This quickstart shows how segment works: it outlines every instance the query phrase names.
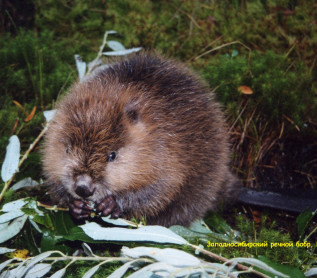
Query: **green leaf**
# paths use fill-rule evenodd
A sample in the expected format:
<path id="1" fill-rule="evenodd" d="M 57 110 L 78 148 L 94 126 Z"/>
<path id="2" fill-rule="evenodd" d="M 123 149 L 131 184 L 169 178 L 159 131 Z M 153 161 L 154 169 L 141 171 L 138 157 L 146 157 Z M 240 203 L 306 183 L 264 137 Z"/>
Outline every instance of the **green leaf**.
<path id="1" fill-rule="evenodd" d="M 297 218 L 296 220 L 298 231 L 299 239 L 300 241 L 303 240 L 304 234 L 307 228 L 310 223 L 316 212 L 316 211 L 313 213 L 307 210 L 306 210 L 300 214 Z"/>
<path id="2" fill-rule="evenodd" d="M 192 231 L 188 228 L 182 226 L 176 225 L 174 225 L 169 228 L 169 229 L 180 236 L 185 238 L 189 240 L 192 239 L 198 238 L 203 239 L 201 238 L 207 239 L 209 238 L 209 234 L 204 234 L 193 231 Z"/>
<path id="3" fill-rule="evenodd" d="M 66 250 L 57 247 L 57 246 L 59 243 L 64 241 L 64 238 L 60 236 L 56 236 L 52 231 L 46 231 L 42 238 L 41 243 L 41 251 L 44 252 L 52 250 L 59 250 L 63 252 Z"/>
<path id="4" fill-rule="evenodd" d="M 33 221 L 44 226 L 49 229 L 52 229 L 54 227 L 50 216 L 49 214 L 46 214 L 42 216 L 37 214 L 34 214 L 33 217 Z"/>
<path id="5" fill-rule="evenodd" d="M 91 243 L 96 243 L 96 240 L 94 240 L 87 235 L 86 235 L 82 229 L 83 228 L 77 227 L 75 227 L 71 229 L 68 235 L 65 235 L 64 238 L 68 240 L 75 241 L 77 240 L 86 242 Z M 109 242 L 105 240 L 100 242 Z"/>
<path id="6" fill-rule="evenodd" d="M 55 250 L 59 250 L 65 253 L 69 253 L 71 249 L 68 245 L 62 244 L 67 240 L 69 240 L 68 236 L 72 236 L 73 232 L 72 230 L 74 227 L 77 228 L 71 218 L 69 213 L 63 212 L 57 212 L 55 213 L 51 212 L 47 214 L 47 223 L 51 222 L 52 226 L 46 229 L 41 241 L 41 251 Z M 70 240 L 77 240 L 75 239 L 81 240 L 80 238 L 75 238 Z M 83 237 L 82 241 L 86 241 Z"/>
<path id="7" fill-rule="evenodd" d="M 210 212 L 212 213 L 209 213 L 207 218 L 204 219 L 206 223 L 209 227 L 211 227 L 220 233 L 230 235 L 234 234 L 233 230 L 219 214 L 214 212 Z"/>
<path id="8" fill-rule="evenodd" d="M 58 211 L 57 213 L 51 213 L 52 221 L 58 235 L 68 235 L 70 232 L 72 228 L 76 227 L 69 213 L 67 212 Z"/>
<path id="9" fill-rule="evenodd" d="M 233 50 L 231 54 L 232 57 L 236 57 L 239 53 L 237 50 Z"/>
<path id="10" fill-rule="evenodd" d="M 202 224 L 202 220 L 198 220 L 191 224 L 192 225 L 188 228 L 182 226 L 176 225 L 170 227 L 169 229 L 176 233 L 177 234 L 189 240 L 190 239 L 195 239 L 199 238 L 201 240 L 208 240 L 224 242 L 234 241 L 233 239 L 233 235 L 227 236 L 229 235 L 214 232 L 209 229 Z"/>
<path id="11" fill-rule="evenodd" d="M 305 276 L 303 272 L 298 269 L 297 268 L 285 265 L 278 264 L 274 262 L 270 261 L 270 260 L 263 256 L 258 256 L 258 259 L 274 269 L 292 278 L 305 278 Z M 271 277 L 277 277 L 272 274 L 265 271 L 262 272 L 264 273 Z"/>
<path id="12" fill-rule="evenodd" d="M 50 215 L 50 213 L 45 213 L 45 214 L 40 210 L 37 208 L 25 208 L 21 209 L 26 215 L 31 216 L 32 220 L 37 223 L 42 225 L 48 229 L 52 229 L 54 228 Z"/>

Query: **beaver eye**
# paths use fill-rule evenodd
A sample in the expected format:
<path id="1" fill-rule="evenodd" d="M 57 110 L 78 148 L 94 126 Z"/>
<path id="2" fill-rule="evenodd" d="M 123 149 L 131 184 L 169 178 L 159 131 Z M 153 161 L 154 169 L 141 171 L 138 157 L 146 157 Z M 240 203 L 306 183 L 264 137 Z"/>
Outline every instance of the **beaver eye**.
<path id="1" fill-rule="evenodd" d="M 69 152 L 69 147 L 66 147 L 65 152 L 67 155 Z"/>
<path id="2" fill-rule="evenodd" d="M 116 153 L 115 152 L 111 152 L 108 158 L 109 163 L 110 162 L 114 161 L 116 157 Z"/>

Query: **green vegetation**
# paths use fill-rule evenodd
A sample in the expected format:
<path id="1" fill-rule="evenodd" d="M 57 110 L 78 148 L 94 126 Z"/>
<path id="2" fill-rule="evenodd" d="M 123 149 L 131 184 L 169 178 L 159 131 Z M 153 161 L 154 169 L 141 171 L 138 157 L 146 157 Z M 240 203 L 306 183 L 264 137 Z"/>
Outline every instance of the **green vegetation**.
<path id="1" fill-rule="evenodd" d="M 298 145 L 305 145 L 310 149 L 316 134 L 316 74 L 316 63 L 315 59 L 317 46 L 314 1 L 224 1 L 220 2 L 206 1 L 99 1 L 34 0 L 27 2 L 35 13 L 27 16 L 33 17 L 33 28 L 26 30 L 20 29 L 21 15 L 18 10 L 9 6 L 2 11 L 5 19 L 1 30 L 5 30 L 7 25 L 15 27 L 15 36 L 2 31 L 0 46 L 0 63 L 3 70 L 0 74 L 0 82 L 5 93 L 1 95 L 2 110 L 0 115 L 1 131 L 0 154 L 4 153 L 5 143 L 12 132 L 22 132 L 23 140 L 28 138 L 38 126 L 39 121 L 25 125 L 21 119 L 23 115 L 20 109 L 13 104 L 12 100 L 19 101 L 29 113 L 35 105 L 37 109 L 34 119 L 41 118 L 40 112 L 51 107 L 58 94 L 65 92 L 75 77 L 73 54 L 80 54 L 85 61 L 91 61 L 98 50 L 105 30 L 115 30 L 119 33 L 114 37 L 128 47 L 142 46 L 147 49 L 154 49 L 167 55 L 177 57 L 186 62 L 200 72 L 212 88 L 217 88 L 216 93 L 228 113 L 234 148 L 234 165 L 246 184 L 250 186 L 260 186 L 262 178 L 269 177 L 268 183 L 273 183 L 280 179 L 286 180 L 284 186 L 288 187 L 293 186 L 287 179 L 291 175 L 296 181 L 297 186 L 315 187 L 316 169 L 312 164 L 313 158 L 299 153 L 300 165 L 283 166 L 285 163 L 281 157 L 272 159 L 268 151 L 291 153 L 290 148 L 285 141 L 290 139 Z M 241 95 L 238 90 L 238 86 L 249 86 L 255 93 L 250 96 Z M 268 167 L 279 165 L 285 173 L 283 177 L 275 178 L 280 170 L 262 169 L 261 165 Z M 16 119 L 20 119 L 18 126 L 15 128 Z"/>
<path id="2" fill-rule="evenodd" d="M 32 31 L 25 31 L 21 29 L 15 37 L 7 33 L 1 34 L 0 45 L 0 82 L 2 90 L 0 97 L 0 153 L 2 157 L 9 138 L 12 134 L 16 134 L 21 138 L 23 146 L 28 146 L 36 137 L 41 130 L 44 118 L 42 112 L 53 104 L 60 93 L 64 92 L 71 84 L 76 74 L 73 68 L 73 53 L 72 49 L 65 50 L 65 43 L 56 41 L 52 32 L 44 31 L 38 35 Z M 21 175 L 32 176 L 34 177 L 39 176 L 39 157 L 36 153 L 31 155 L 30 159 L 24 167 L 31 166 Z M 30 121 L 24 121 L 31 112 L 34 107 L 35 114 Z"/>
<path id="3" fill-rule="evenodd" d="M 106 30 L 118 31 L 110 38 L 121 42 L 126 48 L 142 46 L 181 60 L 197 71 L 215 93 L 227 114 L 233 145 L 233 166 L 246 186 L 257 187 L 270 184 L 275 188 L 316 189 L 316 162 L 315 158 L 317 131 L 317 60 L 317 8 L 316 1 L 286 0 L 234 0 L 214 1 L 176 0 L 172 1 L 128 0 L 87 1 L 73 0 L 26 0 L 24 10 L 19 1 L 4 0 L 0 7 L 0 86 L 0 166 L 3 160 L 9 137 L 14 133 L 19 136 L 23 153 L 43 129 L 44 122 L 43 111 L 51 109 L 59 95 L 64 94 L 77 77 L 74 54 L 80 54 L 84 61 L 88 62 L 95 58 Z M 316 231 L 312 226 L 313 215 L 309 215 L 309 221 L 304 223 L 308 232 L 296 231 L 296 218 L 292 216 L 293 230 L 285 229 L 283 221 L 268 220 L 274 213 L 263 216 L 258 224 L 245 212 L 241 215 L 229 221 L 241 234 L 238 240 L 249 242 L 286 242 L 301 240 L 310 233 L 309 241 L 316 242 Z M 227 257 L 259 256 L 306 271 L 316 260 L 316 246 L 310 249 L 302 248 L 218 248 L 211 250 Z M 28 223 L 16 240 L 9 240 L 7 247 L 27 248 L 34 256 L 40 247 L 44 250 L 59 249 L 66 253 L 72 253 L 77 247 L 65 240 L 58 243 L 56 230 L 58 226 L 54 213 L 49 213 L 53 223 L 43 225 L 47 228 L 48 242 Z M 23 165 L 15 181 L 29 176 L 37 180 L 41 178 L 40 161 L 40 147 L 36 146 Z M 15 193 L 9 190 L 1 204 L 26 196 L 29 192 Z M 83 274 L 85 270 L 79 261 L 68 270 L 69 277 Z M 74 224 L 70 218 L 65 220 L 72 228 Z M 114 264 L 114 268 L 101 275 L 108 275 L 119 264 Z M 25 242 L 33 243 L 25 246 Z"/>
<path id="4" fill-rule="evenodd" d="M 235 165 L 242 171 L 247 183 L 253 185 L 260 183 L 253 173 L 271 158 L 273 149 L 294 137 L 300 136 L 304 138 L 310 136 L 316 137 L 316 130 L 311 119 L 317 119 L 316 98 L 311 72 L 305 64 L 299 61 L 295 65 L 292 60 L 283 55 L 268 51 L 263 54 L 256 51 L 251 56 L 250 61 L 246 56 L 237 54 L 234 58 L 230 55 L 222 55 L 204 65 L 201 71 L 211 88 L 215 88 L 218 99 L 223 103 L 226 108 L 235 145 Z M 248 86 L 253 91 L 251 95 L 244 94 L 239 90 L 239 86 Z M 307 167 L 303 172 L 313 172 L 312 168 Z M 275 158 L 276 165 L 283 162 Z M 299 170 L 301 166 L 297 166 L 295 170 Z M 274 165 L 272 160 L 269 165 Z"/>

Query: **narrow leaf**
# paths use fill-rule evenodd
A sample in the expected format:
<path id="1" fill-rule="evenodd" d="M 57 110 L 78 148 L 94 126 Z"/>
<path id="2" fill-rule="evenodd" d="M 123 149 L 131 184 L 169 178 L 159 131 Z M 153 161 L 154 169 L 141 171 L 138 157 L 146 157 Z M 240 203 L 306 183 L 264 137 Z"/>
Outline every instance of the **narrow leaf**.
<path id="1" fill-rule="evenodd" d="M 275 275 L 278 275 L 278 277 L 288 277 L 305 278 L 305 276 L 303 272 L 297 268 L 287 265 L 282 265 L 274 262 L 270 260 L 263 256 L 258 256 L 258 259 L 262 262 L 263 262 L 270 268 L 274 269 L 275 272 L 279 271 L 278 272 L 281 274 L 277 274 L 271 271 L 266 269 L 267 268 L 262 268 L 264 273 L 267 271 L 267 273 L 271 273 Z M 256 265 L 253 266 L 261 268 L 260 266 Z"/>
<path id="2" fill-rule="evenodd" d="M 0 273 L 2 273 L 2 270 L 13 261 L 15 260 L 15 258 L 11 258 L 13 259 L 10 259 L 0 264 Z"/>
<path id="3" fill-rule="evenodd" d="M 82 246 L 85 253 L 88 257 L 93 257 L 94 255 L 90 247 L 87 243 L 83 243 Z"/>
<path id="4" fill-rule="evenodd" d="M 25 115 L 28 116 L 28 114 L 25 110 L 23 106 L 17 101 L 13 100 L 13 103 L 20 108 Z"/>
<path id="5" fill-rule="evenodd" d="M 110 276 L 107 277 L 109 278 L 119 278 L 123 277 L 123 276 L 129 268 L 132 268 L 134 263 L 136 262 L 133 261 L 129 261 L 131 262 L 128 262 L 123 265 L 119 268 L 114 271 Z"/>
<path id="6" fill-rule="evenodd" d="M 97 70 L 98 72 L 102 64 L 102 59 L 97 59 L 97 58 L 88 63 L 87 68 L 88 66 L 88 71 L 90 72 L 94 67 L 94 72 L 93 70 L 94 74 Z M 91 75 L 92 74 L 88 75 L 91 76 Z"/>
<path id="7" fill-rule="evenodd" d="M 150 271 L 145 268 L 143 268 L 139 270 L 132 274 L 127 277 L 132 278 L 146 278 L 157 277 L 152 274 L 154 273 Z"/>
<path id="8" fill-rule="evenodd" d="M 111 30 L 105 32 L 108 34 L 117 34 L 117 31 Z"/>
<path id="9" fill-rule="evenodd" d="M 0 222 L 0 232 L 5 230 L 9 225 L 9 222 L 6 222 L 4 223 L 1 224 Z"/>
<path id="10" fill-rule="evenodd" d="M 43 233 L 35 221 L 32 220 L 32 215 L 29 219 L 29 220 L 32 225 L 39 233 Z"/>
<path id="11" fill-rule="evenodd" d="M 172 266 L 167 263 L 159 262 L 144 266 L 138 273 L 139 275 L 141 271 L 149 272 L 147 271 L 151 272 L 160 277 L 210 277 L 208 276 L 203 276 L 202 273 L 206 271 L 201 267 L 195 268 L 190 267 L 186 268 L 179 268 Z"/>
<path id="12" fill-rule="evenodd" d="M 187 276 L 190 274 L 188 270 L 187 270 L 185 274 L 180 268 L 177 268 L 168 264 L 169 263 L 157 262 L 152 264 L 151 264 L 143 268 L 144 270 L 153 272 L 154 273 L 157 275 L 163 276 L 163 277 L 168 275 L 166 274 L 172 274 L 170 273 L 178 274 L 182 271 L 181 276 Z M 180 275 L 174 275 L 177 277 Z"/>
<path id="13" fill-rule="evenodd" d="M 75 56 L 74 54 L 76 63 L 79 79 L 80 80 L 82 80 L 85 75 L 86 71 L 86 63 L 82 61 L 82 58 L 78 55 L 76 54 Z"/>
<path id="14" fill-rule="evenodd" d="M 51 268 L 51 264 L 41 263 L 34 265 L 27 273 L 24 277 L 27 278 L 38 278 L 42 277 L 47 274 L 50 270 Z"/>
<path id="15" fill-rule="evenodd" d="M 317 268 L 311 268 L 311 269 L 306 272 L 305 271 L 305 276 L 308 277 L 312 276 L 317 275 Z"/>
<path id="16" fill-rule="evenodd" d="M 2 243 L 15 236 L 20 232 L 24 225 L 26 220 L 28 217 L 27 215 L 23 215 L 23 216 L 17 218 L 10 223 L 5 229 L 1 230 L 0 231 L 0 243 Z"/>
<path id="17" fill-rule="evenodd" d="M 90 237 L 95 240 L 118 241 L 126 242 L 127 241 L 155 242 L 160 243 L 164 243 L 181 244 L 179 245 L 187 244 L 187 241 L 181 237 L 177 235 L 170 230 L 164 227 L 158 226 L 147 226 L 136 229 L 114 228 L 104 228 L 100 226 L 96 223 L 92 222 L 80 226 L 84 232 L 86 234 Z"/>
<path id="18" fill-rule="evenodd" d="M 108 217 L 101 217 L 101 219 L 107 223 L 108 223 L 112 224 L 116 226 L 129 227 L 129 226 L 132 227 L 137 227 L 137 223 L 136 225 L 134 222 L 126 220 L 121 218 L 115 219 L 111 219 L 110 216 L 106 216 Z"/>
<path id="19" fill-rule="evenodd" d="M 120 42 L 111 40 L 107 42 L 108 47 L 112 49 L 114 51 L 118 51 L 125 50 L 125 48 Z"/>
<path id="20" fill-rule="evenodd" d="M 18 200 L 17 200 L 7 203 L 3 205 L 2 210 L 4 212 L 9 212 L 13 210 L 21 209 L 27 202 L 25 199 L 20 199 Z"/>
<path id="21" fill-rule="evenodd" d="M 50 256 L 55 251 L 49 251 L 40 254 L 27 261 L 26 266 L 17 273 L 20 276 L 18 277 L 23 277 L 33 266 L 37 264 L 44 259 Z"/>
<path id="22" fill-rule="evenodd" d="M 52 110 L 48 110 L 43 112 L 44 116 L 46 120 L 46 122 L 48 122 L 53 118 L 56 113 L 56 109 Z"/>
<path id="23" fill-rule="evenodd" d="M 36 111 L 36 106 L 34 106 L 31 112 L 24 120 L 25 122 L 29 122 L 34 116 Z"/>
<path id="24" fill-rule="evenodd" d="M 0 247 L 0 255 L 13 252 L 17 249 L 11 249 L 4 247 Z"/>
<path id="25" fill-rule="evenodd" d="M 232 57 L 236 57 L 239 53 L 237 50 L 233 50 L 231 54 Z"/>
<path id="26" fill-rule="evenodd" d="M 152 258 L 159 262 L 164 262 L 176 267 L 189 267 L 196 266 L 200 265 L 200 260 L 194 256 L 183 251 L 171 248 L 162 249 L 151 247 L 137 247 L 131 249 L 127 247 L 123 247 L 121 251 L 123 255 L 133 258 L 148 257 Z"/>
<path id="27" fill-rule="evenodd" d="M 245 263 L 251 265 L 268 272 L 283 278 L 288 278 L 289 276 L 282 273 L 269 266 L 269 265 L 259 260 L 251 258 L 235 258 L 230 260 L 226 263 Z"/>
<path id="28" fill-rule="evenodd" d="M 93 276 L 98 270 L 100 266 L 101 265 L 97 265 L 95 266 L 85 273 L 82 277 L 83 278 L 89 278 Z"/>
<path id="29" fill-rule="evenodd" d="M 11 190 L 16 191 L 23 188 L 28 188 L 33 187 L 39 184 L 38 183 L 38 182 L 31 179 L 33 178 L 27 177 L 13 185 L 11 188 Z"/>
<path id="30" fill-rule="evenodd" d="M 19 276 L 17 274 L 19 267 L 12 269 L 3 271 L 2 273 L 1 271 L 0 278 L 18 278 Z M 23 266 L 22 267 L 23 269 Z"/>
<path id="31" fill-rule="evenodd" d="M 209 237 L 209 235 L 208 234 L 204 234 L 196 232 L 194 232 L 185 227 L 178 225 L 174 225 L 169 228 L 169 229 L 180 236 L 185 238 L 188 239 L 203 238 L 208 239 Z"/>
<path id="32" fill-rule="evenodd" d="M 25 214 L 23 211 L 19 210 L 14 210 L 12 211 L 11 211 L 7 213 L 0 215 L 0 222 L 1 224 L 7 222 L 8 222 Z"/>
<path id="33" fill-rule="evenodd" d="M 299 239 L 302 240 L 306 231 L 306 230 L 309 225 L 309 224 L 314 216 L 314 213 L 311 212 L 307 210 L 306 210 L 300 214 L 297 218 L 296 220 L 298 231 Z"/>
<path id="34" fill-rule="evenodd" d="M 233 230 L 232 229 L 220 215 L 221 214 L 214 212 L 210 212 L 212 213 L 209 213 L 207 218 L 205 220 L 206 224 L 207 222 L 208 227 L 212 227 L 214 229 L 218 232 L 222 234 L 230 235 L 234 235 L 235 234 Z M 193 226 L 192 224 L 190 228 L 192 230 L 193 230 L 196 228 L 192 229 L 191 227 Z M 209 234 L 211 232 L 213 232 L 209 230 Z M 193 223 L 194 224 L 197 222 L 197 221 Z"/>
<path id="35" fill-rule="evenodd" d="M 64 268 L 59 270 L 51 276 L 49 277 L 52 278 L 62 278 L 66 271 L 66 268 Z"/>
<path id="36" fill-rule="evenodd" d="M 1 176 L 4 182 L 5 182 L 9 181 L 14 174 L 18 171 L 19 158 L 20 154 L 20 143 L 18 137 L 14 135 L 10 137 L 8 146 L 7 146 L 5 158 L 2 167 L 1 172 Z"/>
<path id="37" fill-rule="evenodd" d="M 126 50 L 113 51 L 103 52 L 104 55 L 109 56 L 122 56 L 130 54 L 136 52 L 140 51 L 143 48 L 141 47 L 136 47 L 138 48 L 124 49 Z"/>

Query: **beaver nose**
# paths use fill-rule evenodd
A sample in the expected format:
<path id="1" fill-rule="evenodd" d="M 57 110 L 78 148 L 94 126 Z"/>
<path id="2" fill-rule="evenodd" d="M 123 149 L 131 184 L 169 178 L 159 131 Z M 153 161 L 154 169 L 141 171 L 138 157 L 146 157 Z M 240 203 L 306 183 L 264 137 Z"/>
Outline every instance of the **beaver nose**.
<path id="1" fill-rule="evenodd" d="M 86 174 L 82 175 L 79 175 L 75 180 L 75 192 L 81 197 L 85 198 L 90 196 L 94 194 L 95 188 L 92 183 L 92 179 L 87 175 Z"/>

